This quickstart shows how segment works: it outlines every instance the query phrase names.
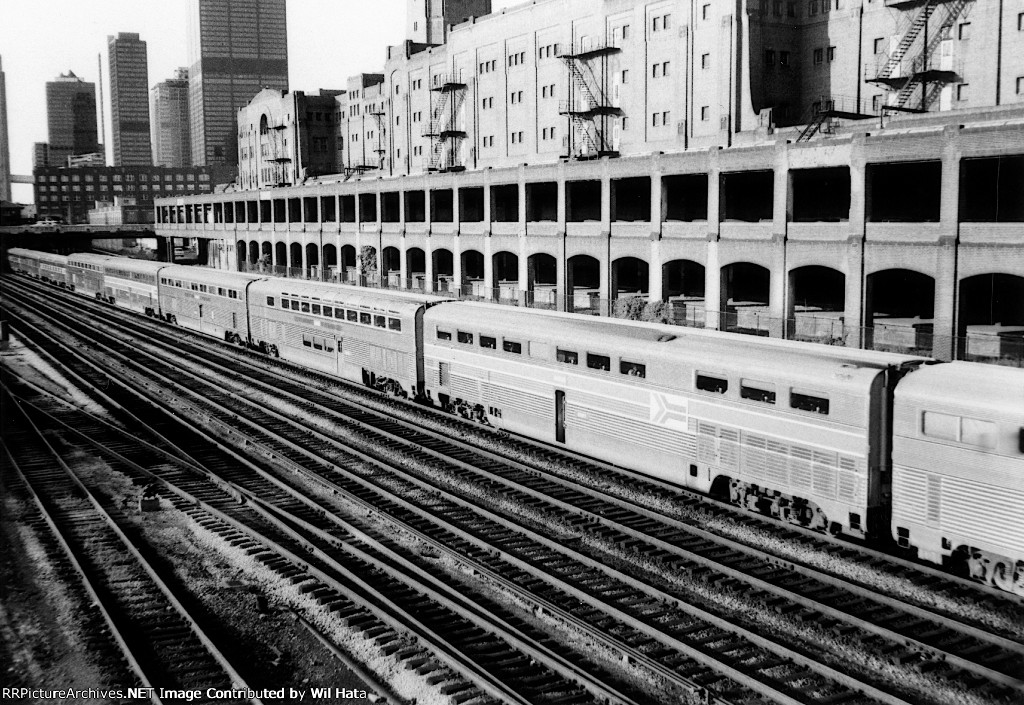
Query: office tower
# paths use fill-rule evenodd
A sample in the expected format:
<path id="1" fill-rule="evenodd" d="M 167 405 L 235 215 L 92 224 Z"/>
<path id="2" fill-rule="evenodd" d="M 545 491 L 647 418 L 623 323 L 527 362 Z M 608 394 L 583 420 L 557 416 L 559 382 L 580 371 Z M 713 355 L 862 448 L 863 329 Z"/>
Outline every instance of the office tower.
<path id="1" fill-rule="evenodd" d="M 5 84 L 5 75 L 2 69 L 2 59 L 0 59 L 0 200 L 10 201 L 12 197 L 11 190 L 11 177 L 7 115 Z"/>
<path id="2" fill-rule="evenodd" d="M 65 164 L 68 157 L 78 154 L 93 153 L 99 150 L 97 131 L 95 88 L 93 83 L 84 81 L 70 71 L 46 85 L 48 133 L 48 164 L 58 166 Z"/>
<path id="3" fill-rule="evenodd" d="M 150 102 L 151 135 L 153 164 L 159 166 L 176 167 L 191 166 L 191 157 L 188 68 L 183 67 L 176 70 L 174 77 L 158 84 L 151 89 Z"/>
<path id="4" fill-rule="evenodd" d="M 152 163 L 149 120 L 147 46 L 137 33 L 119 33 L 116 37 L 108 35 L 108 45 L 113 165 L 147 165 Z"/>
<path id="5" fill-rule="evenodd" d="M 189 99 L 192 161 L 198 165 L 237 163 L 236 113 L 264 88 L 288 91 L 286 0 L 190 0 L 189 17 Z"/>

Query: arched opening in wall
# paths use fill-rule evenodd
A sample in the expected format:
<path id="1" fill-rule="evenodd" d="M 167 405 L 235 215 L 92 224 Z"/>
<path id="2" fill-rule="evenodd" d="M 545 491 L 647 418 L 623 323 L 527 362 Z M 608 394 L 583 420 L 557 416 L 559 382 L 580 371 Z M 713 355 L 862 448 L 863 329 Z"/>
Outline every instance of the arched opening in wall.
<path id="1" fill-rule="evenodd" d="M 339 281 L 338 274 L 338 255 L 336 246 L 332 244 L 326 244 L 323 248 L 323 260 L 324 272 L 327 279 L 335 282 Z"/>
<path id="2" fill-rule="evenodd" d="M 439 293 L 449 293 L 458 294 L 457 287 L 453 281 L 453 269 L 454 259 L 451 251 L 443 248 L 438 248 L 431 253 L 435 286 L 435 291 Z"/>
<path id="3" fill-rule="evenodd" d="M 705 268 L 702 264 L 689 260 L 681 259 L 668 261 L 662 265 L 662 292 L 661 297 L 665 304 L 667 321 L 675 324 L 696 327 L 705 327 Z"/>
<path id="4" fill-rule="evenodd" d="M 645 320 L 649 289 L 649 266 L 647 262 L 641 259 L 633 257 L 623 257 L 613 261 L 611 267 L 611 281 L 612 315 L 619 318 L 624 318 L 632 320 Z"/>
<path id="5" fill-rule="evenodd" d="M 273 254 L 273 245 L 271 241 L 267 240 L 262 242 L 261 247 L 261 252 L 260 263 L 261 271 L 269 271 L 272 264 Z"/>
<path id="6" fill-rule="evenodd" d="M 356 276 L 357 268 L 357 257 L 356 248 L 352 245 L 342 245 L 340 253 L 340 269 L 339 276 L 341 281 L 345 283 L 357 285 L 359 280 Z"/>
<path id="7" fill-rule="evenodd" d="M 869 274 L 866 279 L 865 294 L 865 341 L 868 348 L 879 350 L 930 355 L 932 350 L 935 283 L 932 277 L 915 271 L 903 269 L 890 269 Z"/>
<path id="8" fill-rule="evenodd" d="M 461 284 L 463 295 L 480 298 L 484 298 L 484 255 L 478 251 L 472 250 L 465 250 L 460 255 L 461 260 L 462 278 Z"/>
<path id="9" fill-rule="evenodd" d="M 362 286 L 371 286 L 375 287 L 380 286 L 379 260 L 377 248 L 367 245 L 363 245 L 359 250 L 357 254 L 361 273 L 358 284 Z"/>
<path id="10" fill-rule="evenodd" d="M 283 268 L 287 266 L 287 243 L 280 241 L 275 244 L 275 266 Z"/>
<path id="11" fill-rule="evenodd" d="M 421 248 L 413 247 L 406 250 L 406 269 L 409 280 L 407 286 L 412 289 L 425 290 L 426 262 L 425 252 Z"/>
<path id="12" fill-rule="evenodd" d="M 305 246 L 306 256 L 306 276 L 315 279 L 320 279 L 319 256 L 319 249 L 316 244 L 310 243 Z"/>
<path id="13" fill-rule="evenodd" d="M 245 242 L 239 242 L 236 250 L 237 270 L 240 271 L 246 271 L 247 267 L 247 248 Z"/>
<path id="14" fill-rule="evenodd" d="M 842 344 L 846 339 L 845 319 L 846 275 L 839 271 L 825 266 L 811 265 L 793 269 L 789 273 L 789 306 L 787 326 L 787 337 L 799 340 L 831 344 Z"/>
<path id="15" fill-rule="evenodd" d="M 566 263 L 566 310 L 595 315 L 600 315 L 602 311 L 602 303 L 600 299 L 600 262 L 596 258 L 586 255 L 576 255 L 569 258 Z"/>
<path id="16" fill-rule="evenodd" d="M 736 262 L 721 269 L 721 287 L 724 309 L 721 313 L 720 325 L 722 330 L 762 336 L 769 336 L 770 271 L 764 267 L 750 262 Z"/>
<path id="17" fill-rule="evenodd" d="M 518 255 L 507 251 L 492 254 L 494 285 L 493 299 L 505 302 L 517 302 L 519 297 Z"/>
<path id="18" fill-rule="evenodd" d="M 250 264 L 255 264 L 258 262 L 260 254 L 260 244 L 257 240 L 252 240 L 249 244 L 249 249 L 248 260 Z"/>
<path id="19" fill-rule="evenodd" d="M 545 253 L 537 253 L 528 257 L 527 268 L 527 284 L 528 290 L 527 305 L 539 308 L 553 309 L 557 307 L 557 259 L 552 255 Z"/>
<path id="20" fill-rule="evenodd" d="M 387 246 L 382 249 L 381 267 L 382 286 L 397 288 L 401 286 L 401 252 L 397 247 L 391 246 Z"/>
<path id="21" fill-rule="evenodd" d="M 1024 367 L 1024 277 L 1001 273 L 990 273 L 965 278 L 960 283 L 958 322 L 958 357 L 962 359 L 986 361 Z"/>
<path id="22" fill-rule="evenodd" d="M 302 261 L 302 245 L 299 243 L 291 243 L 289 249 L 289 268 L 297 271 L 289 272 L 292 274 L 299 275 L 303 266 Z"/>

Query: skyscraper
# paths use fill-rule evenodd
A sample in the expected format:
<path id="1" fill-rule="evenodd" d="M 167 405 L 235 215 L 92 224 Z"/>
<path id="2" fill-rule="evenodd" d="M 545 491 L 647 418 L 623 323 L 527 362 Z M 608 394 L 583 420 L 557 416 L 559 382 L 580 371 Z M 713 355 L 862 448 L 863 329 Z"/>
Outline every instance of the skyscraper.
<path id="1" fill-rule="evenodd" d="M 174 78 L 165 80 L 152 88 L 150 96 L 150 109 L 152 152 L 153 164 L 157 166 L 178 167 L 191 166 L 191 155 L 188 68 L 182 67 L 175 72 Z"/>
<path id="2" fill-rule="evenodd" d="M 5 75 L 2 69 L 2 60 L 0 60 L 0 200 L 11 201 L 11 178 L 8 129 L 5 84 Z"/>
<path id="3" fill-rule="evenodd" d="M 237 140 L 236 115 L 263 87 L 288 91 L 286 0 L 190 0 L 189 17 L 189 94 L 192 161 L 198 165 L 237 163 Z"/>
<path id="4" fill-rule="evenodd" d="M 95 84 L 84 81 L 70 71 L 46 85 L 48 134 L 48 164 L 58 166 L 63 165 L 69 156 L 96 152 L 99 148 L 97 132 Z"/>
<path id="5" fill-rule="evenodd" d="M 109 73 L 113 160 L 113 165 L 147 165 L 152 163 L 149 119 L 147 46 L 137 33 L 119 33 L 116 37 L 108 36 Z"/>

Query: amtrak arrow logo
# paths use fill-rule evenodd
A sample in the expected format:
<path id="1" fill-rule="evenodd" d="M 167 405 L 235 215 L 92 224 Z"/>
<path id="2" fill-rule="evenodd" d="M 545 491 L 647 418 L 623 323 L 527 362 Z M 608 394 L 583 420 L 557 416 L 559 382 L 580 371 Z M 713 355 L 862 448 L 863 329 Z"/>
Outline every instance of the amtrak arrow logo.
<path id="1" fill-rule="evenodd" d="M 688 418 L 687 400 L 683 397 L 653 392 L 651 396 L 650 411 L 650 422 L 659 425 L 679 430 L 686 430 Z"/>

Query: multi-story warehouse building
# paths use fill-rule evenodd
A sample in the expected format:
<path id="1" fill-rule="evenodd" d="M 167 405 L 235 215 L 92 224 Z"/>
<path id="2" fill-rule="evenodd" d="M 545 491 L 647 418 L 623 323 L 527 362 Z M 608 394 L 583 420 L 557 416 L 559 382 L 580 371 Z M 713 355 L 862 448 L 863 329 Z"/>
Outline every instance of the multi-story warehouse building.
<path id="1" fill-rule="evenodd" d="M 113 162 L 114 166 L 127 165 L 148 165 L 153 163 L 150 139 L 150 121 L 148 95 L 148 75 L 147 46 L 137 33 L 120 33 L 116 36 L 108 36 L 108 45 Z"/>
<path id="2" fill-rule="evenodd" d="M 148 166 L 111 166 L 93 165 L 74 167 L 44 167 L 33 170 L 35 201 L 39 218 L 57 218 L 69 224 L 87 223 L 89 210 L 98 202 L 112 203 L 117 199 L 133 199 L 134 207 L 151 210 L 156 197 L 174 197 L 210 193 L 215 185 L 231 174 L 223 168 L 202 167 L 171 168 Z"/>
<path id="3" fill-rule="evenodd" d="M 336 96 L 345 91 L 320 89 L 319 95 L 309 96 L 300 91 L 289 93 L 266 88 L 258 94 L 238 114 L 239 145 L 238 156 L 239 173 L 237 183 L 245 189 L 296 185 L 306 179 L 337 172 L 337 159 Z"/>
<path id="4" fill-rule="evenodd" d="M 152 162 L 156 166 L 181 167 L 192 165 L 191 153 L 188 68 L 180 67 L 175 73 L 175 77 L 159 83 L 151 89 L 150 98 Z"/>
<path id="5" fill-rule="evenodd" d="M 450 28 L 444 46 L 413 42 L 390 48 L 383 72 L 353 77 L 338 102 L 339 175 L 301 186 L 158 202 L 157 232 L 210 239 L 212 263 L 246 269 L 261 259 L 294 276 L 331 276 L 362 283 L 424 289 L 595 313 L 656 317 L 686 324 L 828 342 L 955 355 L 994 356 L 1024 335 L 1024 205 L 1017 194 L 1024 192 L 1024 53 L 1019 51 L 1023 0 L 805 0 L 801 2 L 546 0 L 509 9 Z"/>
<path id="6" fill-rule="evenodd" d="M 200 165 L 234 163 L 237 152 L 235 119 L 238 110 L 264 88 L 288 91 L 286 4 L 285 0 L 189 0 L 189 59 L 191 152 L 194 163 Z"/>

